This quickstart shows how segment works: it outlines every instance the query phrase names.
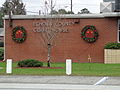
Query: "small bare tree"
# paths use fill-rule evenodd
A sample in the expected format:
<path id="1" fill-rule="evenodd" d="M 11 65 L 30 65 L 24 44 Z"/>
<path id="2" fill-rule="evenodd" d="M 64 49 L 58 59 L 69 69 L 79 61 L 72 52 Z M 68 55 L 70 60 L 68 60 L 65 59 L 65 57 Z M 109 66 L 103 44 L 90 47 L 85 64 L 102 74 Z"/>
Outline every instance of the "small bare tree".
<path id="1" fill-rule="evenodd" d="M 47 49 L 47 66 L 50 67 L 51 65 L 50 66 L 51 58 L 51 50 L 53 47 L 53 45 L 54 47 L 57 40 L 58 42 L 57 38 L 60 34 L 62 32 L 68 32 L 68 29 L 65 27 L 72 24 L 74 24 L 74 22 L 67 22 L 65 21 L 67 20 L 62 18 L 61 20 L 61 15 L 63 18 L 63 13 L 59 13 L 59 12 L 55 14 L 51 13 L 52 12 L 53 12 L 55 5 L 54 3 L 53 5 L 53 0 L 49 0 L 47 1 L 49 2 L 45 1 L 45 11 L 44 15 L 45 14 L 44 16 L 46 17 L 43 23 L 44 23 L 44 25 L 40 27 L 42 31 L 40 34 L 41 34 L 40 37 L 41 35 L 41 40 L 42 40 L 44 45 Z M 78 22 L 79 21 L 75 22 L 78 23 Z"/>
<path id="2" fill-rule="evenodd" d="M 46 45 L 48 55 L 47 53 L 47 66 L 50 67 L 51 65 L 50 66 L 51 56 L 51 50 L 54 45 L 56 40 L 55 40 L 58 35 L 61 31 L 60 30 L 61 26 L 59 24 L 61 21 L 60 15 L 58 14 L 54 15 L 51 13 L 49 14 L 48 12 L 50 8 L 50 12 L 52 12 L 55 5 L 53 5 L 53 1 L 51 0 L 49 2 L 45 1 L 45 12 L 46 20 L 45 18 L 46 25 L 43 27 L 42 27 L 44 31 L 42 33 L 41 31 L 42 42 L 43 40 L 45 47 Z M 49 17 L 49 18 L 46 17 L 50 16 Z M 56 19 L 55 17 L 56 15 Z"/>
<path id="3" fill-rule="evenodd" d="M 56 26 L 59 21 L 60 21 L 59 18 L 55 18 L 53 19 L 51 18 L 46 20 L 47 26 L 43 27 L 43 30 L 45 31 L 41 32 L 41 37 L 43 42 L 47 49 L 47 54 L 48 52 L 47 57 L 47 66 L 50 67 L 51 55 L 51 50 L 54 45 L 55 47 L 56 38 L 60 32 L 61 31 L 57 28 L 61 28 L 58 26 Z"/>

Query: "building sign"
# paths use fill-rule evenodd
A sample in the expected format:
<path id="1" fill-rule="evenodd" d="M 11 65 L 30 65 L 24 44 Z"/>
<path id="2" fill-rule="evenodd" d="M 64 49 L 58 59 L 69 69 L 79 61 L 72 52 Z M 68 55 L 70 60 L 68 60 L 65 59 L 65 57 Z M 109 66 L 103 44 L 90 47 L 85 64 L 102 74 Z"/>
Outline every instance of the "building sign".
<path id="1" fill-rule="evenodd" d="M 39 33 L 51 31 L 54 32 L 67 33 L 69 32 L 69 29 L 66 27 L 68 26 L 76 24 L 76 21 L 60 22 L 62 21 L 54 22 L 55 21 L 51 22 L 33 22 L 33 28 L 34 26 L 33 32 L 38 32 Z"/>
<path id="2" fill-rule="evenodd" d="M 58 28 L 54 30 L 54 29 L 49 30 L 49 28 L 45 29 L 40 28 L 36 28 L 32 30 L 34 31 L 32 32 L 39 32 L 39 33 L 51 31 L 51 32 L 55 32 L 58 33 L 56 32 L 61 33 L 66 33 L 70 31 L 68 29 L 64 29 Z"/>
<path id="3" fill-rule="evenodd" d="M 53 21 L 53 23 L 49 22 L 33 22 L 33 26 L 36 27 L 52 27 L 50 26 L 62 27 L 72 25 L 76 23 L 71 21 L 70 21 L 68 22 L 58 22 L 54 23 Z"/>

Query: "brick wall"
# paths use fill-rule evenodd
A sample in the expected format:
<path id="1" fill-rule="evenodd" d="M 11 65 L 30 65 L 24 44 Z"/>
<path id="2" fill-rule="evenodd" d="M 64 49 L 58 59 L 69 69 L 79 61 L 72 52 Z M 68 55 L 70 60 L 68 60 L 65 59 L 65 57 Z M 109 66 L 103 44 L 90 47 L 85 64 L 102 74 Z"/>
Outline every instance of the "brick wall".
<path id="1" fill-rule="evenodd" d="M 103 46 L 104 48 L 105 43 L 117 41 L 117 19 L 115 18 L 103 18 L 99 19 L 77 19 L 75 20 L 80 20 L 80 23 L 78 24 L 71 25 L 68 27 L 69 31 L 68 33 L 59 33 L 54 43 L 55 43 L 53 47 L 52 48 L 52 54 L 51 52 L 52 58 L 52 62 L 65 62 L 65 58 L 66 59 L 72 58 L 73 62 L 80 62 L 84 63 L 88 62 L 88 55 L 90 55 L 92 60 L 92 62 L 99 62 L 103 63 L 104 61 L 104 51 Z M 11 58 L 13 61 L 17 61 L 25 59 L 36 59 L 42 61 L 46 61 L 47 57 L 47 50 L 44 45 L 41 39 L 40 33 L 36 33 L 32 31 L 33 27 L 33 22 L 39 22 L 43 21 L 39 19 L 34 19 L 32 20 L 13 20 L 13 27 L 9 27 L 9 23 L 7 19 L 5 22 L 5 59 Z M 80 36 L 81 31 L 84 26 L 86 26 L 87 25 L 94 25 L 99 33 L 99 37 L 98 40 L 94 43 L 88 43 L 83 40 Z M 15 43 L 12 39 L 12 29 L 16 26 L 24 26 L 24 27 L 27 31 L 27 38 L 25 42 L 21 44 Z M 71 21 L 76 19 L 66 19 L 66 21 Z"/>

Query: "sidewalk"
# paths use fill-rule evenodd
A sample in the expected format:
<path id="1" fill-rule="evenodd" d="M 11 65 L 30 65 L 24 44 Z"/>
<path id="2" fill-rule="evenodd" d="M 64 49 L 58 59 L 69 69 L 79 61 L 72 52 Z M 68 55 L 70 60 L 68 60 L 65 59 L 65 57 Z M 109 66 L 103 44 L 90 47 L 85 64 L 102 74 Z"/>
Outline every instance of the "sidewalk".
<path id="1" fill-rule="evenodd" d="M 11 75 L 3 76 L 4 75 L 0 76 L 0 83 L 24 83 L 39 84 L 67 84 L 82 85 L 93 85 L 97 82 L 103 78 L 104 77 L 96 77 L 80 76 L 13 76 Z M 120 77 L 110 77 L 105 81 L 100 84 L 101 85 L 109 85 L 116 86 L 120 86 Z"/>

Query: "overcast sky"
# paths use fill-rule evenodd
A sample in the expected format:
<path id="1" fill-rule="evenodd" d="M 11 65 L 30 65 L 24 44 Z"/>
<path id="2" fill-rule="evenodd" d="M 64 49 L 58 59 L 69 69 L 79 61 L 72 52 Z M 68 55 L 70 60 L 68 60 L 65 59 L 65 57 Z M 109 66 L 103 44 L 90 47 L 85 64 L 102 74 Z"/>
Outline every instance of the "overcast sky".
<path id="1" fill-rule="evenodd" d="M 87 8 L 90 12 L 95 13 L 99 13 L 100 11 L 100 2 L 103 2 L 103 0 L 73 0 L 73 12 L 77 13 L 79 11 L 84 8 Z M 22 0 L 23 2 L 26 6 L 26 10 L 29 11 L 30 11 L 30 12 L 28 13 L 31 14 L 31 13 L 29 13 L 31 12 L 34 12 L 32 14 L 39 14 L 38 13 L 38 11 L 41 10 L 41 12 L 44 12 L 44 1 L 46 0 Z M 70 10 L 70 4 L 71 0 L 53 0 L 55 5 L 55 9 L 57 10 L 61 8 L 63 8 L 67 10 Z M 6 1 L 4 0 L 0 0 L 0 6 L 2 6 L 2 4 Z M 47 0 L 45 1 L 50 1 L 48 0 Z"/>

